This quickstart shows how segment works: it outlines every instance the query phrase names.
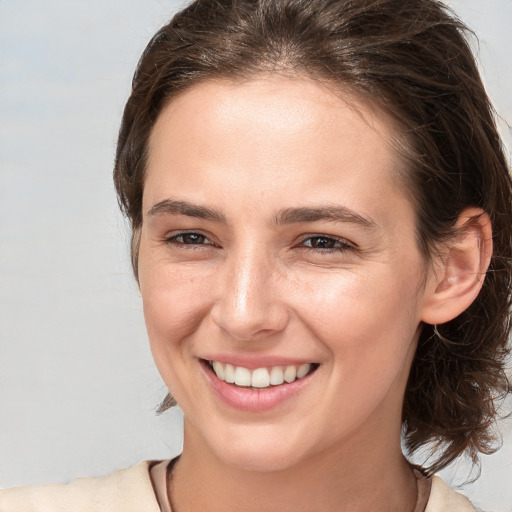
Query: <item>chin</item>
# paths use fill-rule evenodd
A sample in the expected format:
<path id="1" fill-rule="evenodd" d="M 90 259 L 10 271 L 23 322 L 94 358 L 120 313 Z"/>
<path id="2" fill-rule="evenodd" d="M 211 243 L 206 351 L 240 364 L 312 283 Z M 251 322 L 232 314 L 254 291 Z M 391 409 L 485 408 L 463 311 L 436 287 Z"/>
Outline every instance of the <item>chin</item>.
<path id="1" fill-rule="evenodd" d="M 299 444 L 295 435 L 285 436 L 279 432 L 271 432 L 272 427 L 265 427 L 260 430 L 252 428 L 239 430 L 236 434 L 232 431 L 218 443 L 219 439 L 211 439 L 210 448 L 221 461 L 225 464 L 243 471 L 262 472 L 273 472 L 285 470 L 300 464 L 307 456 L 304 445 L 304 437 Z"/>

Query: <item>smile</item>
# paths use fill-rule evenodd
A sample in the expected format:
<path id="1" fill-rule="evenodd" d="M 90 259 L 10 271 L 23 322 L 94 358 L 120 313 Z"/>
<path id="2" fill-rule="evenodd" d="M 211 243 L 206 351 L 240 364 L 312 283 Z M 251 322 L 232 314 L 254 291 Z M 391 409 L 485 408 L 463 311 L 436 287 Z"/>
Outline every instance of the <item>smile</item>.
<path id="1" fill-rule="evenodd" d="M 262 389 L 274 386 L 279 386 L 285 383 L 290 384 L 299 379 L 303 378 L 317 368 L 319 364 L 311 363 L 307 363 L 299 365 L 274 366 L 257 368 L 252 370 L 244 367 L 216 361 L 208 361 L 209 366 L 219 379 L 229 384 L 233 384 L 239 387 Z"/>

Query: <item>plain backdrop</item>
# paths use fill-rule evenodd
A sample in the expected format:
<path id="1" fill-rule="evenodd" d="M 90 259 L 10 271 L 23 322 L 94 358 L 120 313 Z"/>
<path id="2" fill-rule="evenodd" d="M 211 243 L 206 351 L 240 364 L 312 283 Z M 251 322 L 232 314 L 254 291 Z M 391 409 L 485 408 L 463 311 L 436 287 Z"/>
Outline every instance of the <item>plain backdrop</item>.
<path id="1" fill-rule="evenodd" d="M 152 363 L 143 322 L 141 301 L 129 267 L 128 226 L 119 214 L 111 178 L 114 147 L 122 109 L 130 88 L 131 76 L 139 56 L 150 37 L 185 2 L 166 0 L 0 0 L 0 487 L 47 482 L 66 482 L 77 476 L 101 476 L 144 459 L 173 457 L 181 449 L 181 413 L 176 409 L 157 418 L 154 408 L 167 392 Z M 455 0 L 450 3 L 480 37 L 479 58 L 487 88 L 501 117 L 500 126 L 510 152 L 512 113 L 512 0 Z M 495 455 L 483 457 L 481 478 L 462 490 L 487 512 L 512 512 L 512 425 L 503 422 L 504 447 Z M 468 479 L 470 468 L 464 461 L 442 473 L 448 482 L 457 485 Z"/>

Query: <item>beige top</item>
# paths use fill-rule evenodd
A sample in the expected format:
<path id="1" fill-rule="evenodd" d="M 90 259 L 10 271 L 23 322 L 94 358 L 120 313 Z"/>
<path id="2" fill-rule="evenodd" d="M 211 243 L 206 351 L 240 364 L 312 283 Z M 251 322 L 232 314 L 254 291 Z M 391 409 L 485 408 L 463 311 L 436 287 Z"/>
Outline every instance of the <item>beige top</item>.
<path id="1" fill-rule="evenodd" d="M 0 491 L 0 512 L 172 512 L 167 493 L 167 474 L 173 461 L 144 461 L 131 468 L 120 470 L 105 478 L 79 478 L 67 485 L 51 484 L 13 488 Z M 476 512 L 467 498 L 448 487 L 441 478 L 434 476 L 431 480 L 423 477 L 418 478 L 418 501 L 414 512 Z"/>

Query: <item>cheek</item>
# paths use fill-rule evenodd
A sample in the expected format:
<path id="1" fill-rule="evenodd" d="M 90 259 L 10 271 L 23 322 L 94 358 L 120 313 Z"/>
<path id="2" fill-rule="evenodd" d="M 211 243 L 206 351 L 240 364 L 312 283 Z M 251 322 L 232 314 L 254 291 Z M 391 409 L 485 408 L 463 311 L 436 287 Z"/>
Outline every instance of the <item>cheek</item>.
<path id="1" fill-rule="evenodd" d="M 375 374 L 392 373 L 397 371 L 414 341 L 419 322 L 419 298 L 416 285 L 419 273 L 413 272 L 397 276 L 394 272 L 385 273 L 381 271 L 363 275 L 343 271 L 338 274 L 322 276 L 309 283 L 303 282 L 304 293 L 300 294 L 301 299 L 296 305 L 299 315 L 312 333 L 328 348 L 345 375 L 371 371 Z"/>
<path id="2" fill-rule="evenodd" d="M 187 348 L 180 346 L 179 341 L 184 339 L 191 333 L 195 332 L 198 328 L 207 311 L 205 296 L 201 291 L 203 279 L 194 273 L 181 270 L 177 272 L 171 266 L 142 260 L 140 268 L 140 287 L 143 303 L 145 321 L 152 351 L 158 367 L 162 369 L 163 363 L 172 359 L 171 355 L 174 350 Z"/>
<path id="3" fill-rule="evenodd" d="M 163 380 L 174 398 L 183 406 L 193 402 L 198 395 L 195 382 L 189 382 L 189 376 L 193 371 L 195 337 L 191 335 L 198 331 L 205 314 L 204 297 L 196 288 L 194 280 L 173 279 L 157 278 L 153 276 L 141 288 L 146 326 L 152 354 L 157 368 Z"/>
<path id="4" fill-rule="evenodd" d="M 364 333 L 379 325 L 387 326 L 396 329 L 414 330 L 419 318 L 418 269 L 412 269 L 408 272 L 400 274 L 392 268 L 383 268 L 379 265 L 375 265 L 374 271 L 342 270 L 322 274 L 308 275 L 296 280 L 295 289 L 293 293 L 297 308 L 303 312 L 302 316 L 323 330 L 349 334 L 355 337 Z"/>
<path id="5" fill-rule="evenodd" d="M 372 411 L 379 409 L 382 402 L 399 417 L 405 387 L 414 351 L 418 324 L 417 313 L 417 299 L 408 283 L 390 278 L 378 282 L 373 279 L 330 280 L 329 293 L 309 294 L 309 329 L 330 352 L 331 356 L 328 363 L 331 377 L 325 391 L 325 396 L 330 396 L 330 414 L 334 417 L 350 418 L 354 429 Z"/>

